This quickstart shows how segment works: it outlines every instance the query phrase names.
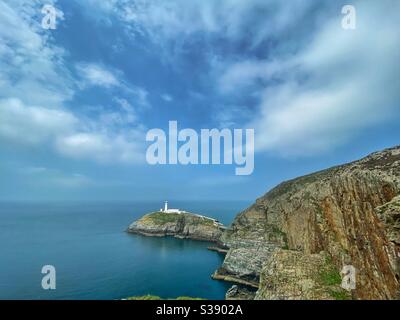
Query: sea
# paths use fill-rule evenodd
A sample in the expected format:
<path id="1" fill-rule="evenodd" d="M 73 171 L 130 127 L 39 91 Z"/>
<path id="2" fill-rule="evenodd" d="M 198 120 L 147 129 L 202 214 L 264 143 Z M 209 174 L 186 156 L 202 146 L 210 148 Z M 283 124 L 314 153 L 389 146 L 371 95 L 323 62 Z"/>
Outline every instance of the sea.
<path id="1" fill-rule="evenodd" d="M 146 213 L 158 210 L 163 204 L 158 202 L 120 202 L 94 203 L 78 202 L 28 203 L 0 203 L 0 299 L 54 299 L 101 300 L 118 299 L 149 294 L 171 299 L 180 296 L 186 296 L 210 299 L 224 299 L 226 291 L 230 286 L 227 282 L 211 280 L 211 274 L 222 264 L 224 256 L 219 253 L 207 250 L 210 243 L 169 237 L 156 238 L 130 234 L 125 231 L 129 224 Z M 234 219 L 235 215 L 247 207 L 251 202 L 237 201 L 171 201 L 171 206 L 216 218 L 227 226 Z M 42 268 L 47 265 L 55 267 L 55 289 L 42 289 L 42 279 L 47 275 L 42 273 Z"/>

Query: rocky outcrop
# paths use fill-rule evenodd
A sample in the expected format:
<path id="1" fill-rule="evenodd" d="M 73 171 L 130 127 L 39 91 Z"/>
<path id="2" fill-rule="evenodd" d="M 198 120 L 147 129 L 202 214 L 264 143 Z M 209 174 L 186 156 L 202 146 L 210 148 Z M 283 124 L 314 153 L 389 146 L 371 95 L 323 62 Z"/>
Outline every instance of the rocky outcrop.
<path id="1" fill-rule="evenodd" d="M 397 196 L 391 201 L 383 205 L 376 208 L 377 215 L 383 223 L 385 228 L 387 231 L 387 236 L 389 241 L 393 242 L 396 246 L 400 246 L 400 196 Z"/>
<path id="2" fill-rule="evenodd" d="M 341 270 L 344 265 L 353 265 L 356 270 L 356 289 L 351 293 L 354 299 L 391 299 L 396 298 L 399 285 L 399 205 L 400 185 L 400 146 L 372 154 L 361 160 L 288 181 L 281 184 L 256 201 L 254 205 L 238 215 L 232 224 L 221 237 L 221 241 L 230 248 L 222 267 L 222 273 L 231 280 L 248 280 L 249 275 L 259 282 L 259 292 L 256 298 L 279 298 L 283 299 L 300 298 L 312 299 L 327 298 L 328 288 L 321 289 L 321 284 L 315 281 L 305 267 L 309 265 L 318 265 L 323 259 L 318 257 L 322 251 L 331 260 L 337 271 Z M 289 282 L 288 287 L 274 286 L 278 278 L 286 278 Z M 290 283 L 296 283 L 296 279 L 306 287 L 294 288 Z M 332 298 L 341 296 L 333 293 Z"/>
<path id="3" fill-rule="evenodd" d="M 246 287 L 238 285 L 233 285 L 227 292 L 225 298 L 227 300 L 254 300 L 257 291 L 249 289 Z"/>
<path id="4" fill-rule="evenodd" d="M 147 236 L 156 236 L 160 237 L 165 236 L 173 236 L 178 238 L 182 238 L 206 241 L 214 242 L 218 242 L 225 228 L 224 226 L 215 220 L 207 217 L 194 214 L 188 212 L 176 213 L 155 212 L 147 214 L 133 223 L 128 227 L 127 232 L 139 234 Z"/>
<path id="5" fill-rule="evenodd" d="M 249 287 L 258 288 L 260 274 L 263 264 L 271 254 L 275 247 L 269 247 L 267 244 L 266 248 L 259 246 L 233 247 L 226 254 L 223 264 L 212 276 L 213 279 L 223 280 L 238 283 L 249 286 Z"/>
<path id="6" fill-rule="evenodd" d="M 341 282 L 341 277 L 335 266 L 331 262 L 329 257 L 323 252 L 316 254 L 307 254 L 290 250 L 277 250 L 273 254 L 266 262 L 263 268 L 259 288 L 254 300 L 278 300 L 282 299 L 293 300 L 321 300 L 344 299 L 350 299 L 351 295 L 340 286 Z"/>

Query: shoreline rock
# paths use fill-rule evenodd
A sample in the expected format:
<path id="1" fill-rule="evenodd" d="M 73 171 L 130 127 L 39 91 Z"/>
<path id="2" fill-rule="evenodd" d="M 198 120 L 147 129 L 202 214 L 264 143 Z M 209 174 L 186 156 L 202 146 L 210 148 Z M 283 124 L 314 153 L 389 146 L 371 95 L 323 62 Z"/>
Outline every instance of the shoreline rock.
<path id="1" fill-rule="evenodd" d="M 213 251 L 226 255 L 228 253 L 229 249 L 228 247 L 220 245 L 218 242 L 217 245 L 213 246 L 209 246 L 207 249 L 211 251 Z"/>
<path id="2" fill-rule="evenodd" d="M 240 275 L 236 275 L 231 273 L 222 267 L 217 270 L 211 275 L 211 278 L 215 280 L 223 280 L 223 281 L 241 285 L 257 289 L 259 288 L 259 278 L 245 277 L 247 276 Z"/>

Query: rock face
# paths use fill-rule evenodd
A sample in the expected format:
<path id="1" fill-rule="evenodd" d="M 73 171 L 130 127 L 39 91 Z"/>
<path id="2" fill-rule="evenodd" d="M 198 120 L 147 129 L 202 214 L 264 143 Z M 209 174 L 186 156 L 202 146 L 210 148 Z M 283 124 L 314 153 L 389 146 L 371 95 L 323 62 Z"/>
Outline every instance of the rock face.
<path id="1" fill-rule="evenodd" d="M 212 275 L 213 279 L 239 283 L 254 288 L 258 288 L 260 273 L 264 263 L 272 253 L 273 248 L 267 245 L 266 248 L 248 245 L 244 247 L 236 246 L 238 247 L 232 247 L 226 254 L 223 265 Z"/>
<path id="2" fill-rule="evenodd" d="M 225 231 L 220 240 L 230 248 L 223 265 L 217 272 L 232 280 L 249 280 L 259 283 L 258 299 L 303 299 L 328 298 L 337 298 L 343 295 L 328 287 L 322 288 L 322 284 L 315 280 L 312 273 L 324 260 L 321 255 L 327 256 L 339 272 L 344 265 L 353 265 L 356 270 L 356 289 L 351 292 L 354 299 L 394 299 L 398 296 L 400 271 L 399 263 L 400 251 L 399 227 L 400 223 L 400 146 L 372 154 L 362 160 L 329 169 L 282 183 L 257 200 L 255 204 L 237 216 L 230 228 Z M 276 285 L 278 279 L 287 279 L 289 284 L 285 287 Z M 295 283 L 298 279 L 301 287 L 294 288 L 290 283 Z"/>
<path id="3" fill-rule="evenodd" d="M 127 232 L 139 234 L 147 236 L 156 236 L 160 237 L 165 236 L 173 236 L 179 238 L 183 238 L 214 242 L 218 242 L 225 228 L 224 226 L 213 219 L 206 217 L 186 212 L 184 213 L 175 213 L 156 212 L 147 214 L 129 226 Z"/>
<path id="4" fill-rule="evenodd" d="M 236 285 L 233 285 L 227 292 L 225 298 L 227 300 L 254 300 L 256 292 L 245 287 Z"/>
<path id="5" fill-rule="evenodd" d="M 280 250 L 274 252 L 270 259 L 268 259 L 263 268 L 259 289 L 254 300 L 278 300 L 282 299 L 299 300 L 319 300 L 344 299 L 350 299 L 351 295 L 340 286 L 341 282 L 341 277 L 335 266 L 331 262 L 329 257 L 323 252 L 316 254 L 307 254 L 290 250 Z"/>

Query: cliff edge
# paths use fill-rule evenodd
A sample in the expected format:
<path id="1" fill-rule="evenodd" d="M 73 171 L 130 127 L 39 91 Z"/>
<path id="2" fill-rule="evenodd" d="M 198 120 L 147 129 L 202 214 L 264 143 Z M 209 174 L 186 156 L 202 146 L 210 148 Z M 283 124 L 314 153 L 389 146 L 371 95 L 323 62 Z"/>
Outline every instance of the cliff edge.
<path id="1" fill-rule="evenodd" d="M 332 168 L 282 183 L 257 200 L 253 205 L 238 215 L 232 224 L 222 235 L 221 242 L 230 248 L 220 269 L 214 274 L 214 278 L 226 280 L 257 287 L 256 299 L 334 299 L 350 297 L 354 299 L 396 299 L 399 293 L 400 265 L 400 146 L 374 153 L 358 161 Z M 339 273 L 345 265 L 353 265 L 356 271 L 356 288 L 350 292 L 343 292 L 340 288 L 341 277 Z"/>

